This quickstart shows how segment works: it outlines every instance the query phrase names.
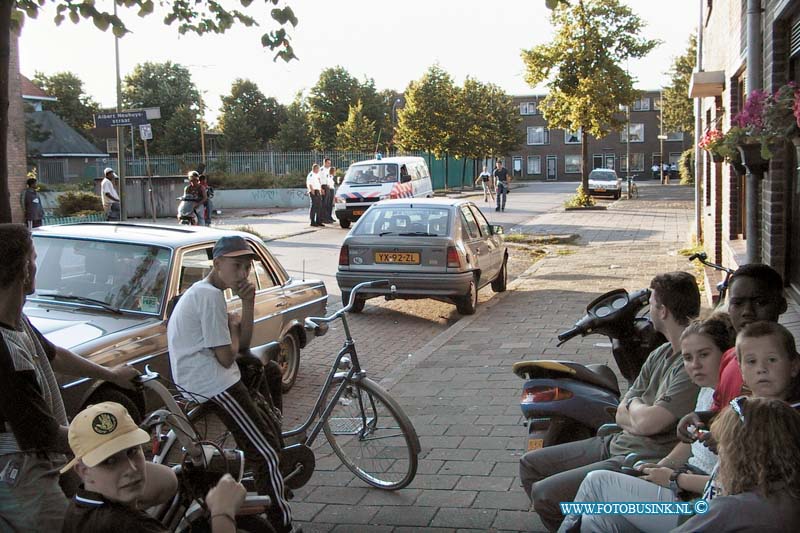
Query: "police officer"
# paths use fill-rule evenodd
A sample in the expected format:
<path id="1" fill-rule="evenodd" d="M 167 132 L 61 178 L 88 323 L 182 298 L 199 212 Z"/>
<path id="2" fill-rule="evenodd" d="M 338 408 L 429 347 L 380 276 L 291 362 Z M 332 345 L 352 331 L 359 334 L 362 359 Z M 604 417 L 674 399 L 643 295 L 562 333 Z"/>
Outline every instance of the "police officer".
<path id="1" fill-rule="evenodd" d="M 312 168 L 312 171 L 307 175 L 306 182 L 307 189 L 310 199 L 310 225 L 314 227 L 323 227 L 321 212 L 322 208 L 322 185 L 319 165 L 315 163 Z"/>

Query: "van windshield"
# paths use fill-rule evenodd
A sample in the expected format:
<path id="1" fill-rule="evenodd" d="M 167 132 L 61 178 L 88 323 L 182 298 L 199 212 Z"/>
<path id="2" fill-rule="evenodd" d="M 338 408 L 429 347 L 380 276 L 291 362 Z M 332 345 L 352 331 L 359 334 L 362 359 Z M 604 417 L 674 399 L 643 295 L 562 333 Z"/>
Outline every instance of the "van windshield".
<path id="1" fill-rule="evenodd" d="M 373 164 L 366 164 L 350 165 L 343 182 L 353 185 L 382 184 L 380 183 L 393 183 L 398 181 L 398 169 L 397 164 L 391 163 L 377 163 Z"/>

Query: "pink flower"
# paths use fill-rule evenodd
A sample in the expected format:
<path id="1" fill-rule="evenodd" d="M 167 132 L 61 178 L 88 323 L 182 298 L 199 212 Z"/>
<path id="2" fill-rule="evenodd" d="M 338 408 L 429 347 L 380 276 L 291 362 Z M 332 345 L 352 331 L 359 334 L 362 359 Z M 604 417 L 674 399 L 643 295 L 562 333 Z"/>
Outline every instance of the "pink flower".
<path id="1" fill-rule="evenodd" d="M 794 100 L 792 110 L 793 108 L 793 114 L 796 120 L 798 128 L 800 128 L 800 90 L 797 90 L 794 94 Z"/>
<path id="2" fill-rule="evenodd" d="M 712 129 L 705 132 L 698 145 L 701 149 L 710 150 L 723 139 L 723 135 L 718 129 Z"/>

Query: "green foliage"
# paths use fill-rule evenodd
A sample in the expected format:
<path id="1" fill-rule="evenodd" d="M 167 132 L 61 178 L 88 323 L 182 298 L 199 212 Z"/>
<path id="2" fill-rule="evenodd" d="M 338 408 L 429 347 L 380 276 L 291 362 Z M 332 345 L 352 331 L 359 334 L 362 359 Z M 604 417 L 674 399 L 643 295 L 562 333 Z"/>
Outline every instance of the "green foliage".
<path id="1" fill-rule="evenodd" d="M 568 5 L 556 5 L 551 14 L 551 21 L 555 29 L 554 38 L 549 42 L 521 52 L 526 68 L 526 81 L 534 87 L 547 80 L 548 94 L 540 105 L 549 127 L 583 132 L 582 154 L 583 184 L 588 189 L 588 172 L 589 168 L 586 133 L 600 139 L 610 131 L 620 129 L 623 123 L 619 110 L 620 106 L 631 104 L 638 95 L 633 86 L 633 80 L 623 67 L 628 59 L 644 57 L 658 42 L 639 36 L 643 26 L 641 19 L 628 7 L 615 0 L 578 0 Z"/>
<path id="2" fill-rule="evenodd" d="M 258 231 L 250 225 L 242 225 L 234 228 L 235 231 L 237 231 L 249 233 L 257 237 L 258 239 L 263 240 L 264 236 Z"/>
<path id="3" fill-rule="evenodd" d="M 220 128 L 223 133 L 223 145 L 227 151 L 253 151 L 263 148 L 278 132 L 281 122 L 286 119 L 286 109 L 272 97 L 265 97 L 256 84 L 249 80 L 237 79 L 232 85 L 230 95 L 222 97 L 221 115 L 219 120 Z"/>
<path id="4" fill-rule="evenodd" d="M 199 151 L 200 141 L 199 136 L 200 96 L 187 67 L 168 61 L 164 63 L 147 62 L 136 65 L 132 73 L 125 77 L 123 88 L 123 103 L 127 109 L 138 109 L 152 107 L 160 107 L 162 120 L 152 121 L 153 139 L 147 143 L 151 154 L 177 154 L 189 151 Z M 188 126 L 193 121 L 194 126 L 181 132 L 178 128 Z M 191 145 L 196 148 L 187 150 Z M 189 139 L 190 134 L 195 138 Z"/>
<path id="5" fill-rule="evenodd" d="M 679 172 L 681 179 L 680 183 L 683 185 L 690 185 L 694 184 L 694 170 L 695 148 L 691 147 L 681 154 L 678 164 Z"/>
<path id="6" fill-rule="evenodd" d="M 400 148 L 407 151 L 420 150 L 431 152 L 438 158 L 443 157 L 451 147 L 450 139 L 456 128 L 456 118 L 462 110 L 456 107 L 457 90 L 450 75 L 437 65 L 430 67 L 420 80 L 410 82 L 405 92 L 405 105 L 398 113 L 398 123 L 395 141 Z"/>
<path id="7" fill-rule="evenodd" d="M 84 92 L 83 83 L 78 76 L 71 72 L 60 72 L 49 76 L 37 71 L 31 81 L 50 96 L 57 98 L 56 102 L 43 102 L 43 108 L 56 114 L 70 126 L 85 136 L 89 136 L 94 126 L 93 115 L 99 111 L 99 104 Z"/>
<path id="8" fill-rule="evenodd" d="M 576 190 L 576 194 L 563 203 L 565 207 L 589 207 L 597 205 L 594 198 L 587 193 L 587 188 L 586 190 L 581 184 Z"/>
<path id="9" fill-rule="evenodd" d="M 305 188 L 305 183 L 306 175 L 297 173 L 279 176 L 262 172 L 263 173 L 239 174 L 212 174 L 210 178 L 211 185 L 215 190 L 230 189 L 238 189 Z"/>
<path id="10" fill-rule="evenodd" d="M 69 191 L 78 192 L 93 192 L 95 189 L 94 180 L 84 180 L 84 181 L 69 183 L 60 183 L 46 184 L 38 183 L 37 190 L 44 192 L 52 191 L 57 192 L 65 192 Z"/>
<path id="11" fill-rule="evenodd" d="M 100 197 L 93 193 L 79 192 L 68 192 L 58 197 L 58 206 L 56 209 L 56 215 L 61 217 L 74 216 L 78 216 L 75 214 L 89 211 L 94 213 L 103 211 L 102 203 Z"/>
<path id="12" fill-rule="evenodd" d="M 375 124 L 364 115 L 363 106 L 360 100 L 355 105 L 349 107 L 348 117 L 346 121 L 337 126 L 336 149 L 343 151 L 362 151 L 367 152 L 374 148 L 373 139 L 373 134 L 375 130 Z"/>
<path id="13" fill-rule="evenodd" d="M 663 90 L 663 111 L 664 131 L 684 132 L 693 138 L 695 121 L 693 105 L 693 101 L 688 95 L 691 76 L 696 64 L 697 41 L 696 36 L 692 35 L 685 53 L 675 59 L 670 71 L 671 79 L 671 84 Z"/>
<path id="14" fill-rule="evenodd" d="M 311 131 L 307 105 L 298 94 L 295 100 L 287 109 L 285 122 L 282 123 L 276 136 L 275 141 L 281 151 L 310 151 L 312 146 Z"/>

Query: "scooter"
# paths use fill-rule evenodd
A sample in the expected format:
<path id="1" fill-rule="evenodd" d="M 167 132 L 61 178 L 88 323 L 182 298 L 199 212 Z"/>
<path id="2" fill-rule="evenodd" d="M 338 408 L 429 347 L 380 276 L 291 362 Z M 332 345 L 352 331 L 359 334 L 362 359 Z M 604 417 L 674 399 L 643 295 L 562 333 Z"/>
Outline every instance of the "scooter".
<path id="1" fill-rule="evenodd" d="M 178 204 L 177 217 L 181 224 L 186 225 L 198 225 L 198 220 L 195 210 L 195 205 L 199 200 L 198 198 L 192 195 L 186 195 L 176 198 L 181 202 Z"/>
<path id="2" fill-rule="evenodd" d="M 517 362 L 513 366 L 513 372 L 526 381 L 521 394 L 520 406 L 528 427 L 526 451 L 587 438 L 594 436 L 602 425 L 614 423 L 620 396 L 618 380 L 613 370 L 605 364 L 583 364 L 559 360 L 533 360 Z M 579 335 L 584 336 L 594 334 L 607 336 L 611 341 L 612 353 L 622 376 L 631 384 L 636 378 L 649 353 L 667 340 L 655 331 L 650 320 L 642 315 L 649 305 L 650 289 L 642 289 L 629 294 L 625 289 L 616 289 L 600 296 L 587 306 L 585 315 L 570 329 L 558 335 L 558 346 Z"/>

